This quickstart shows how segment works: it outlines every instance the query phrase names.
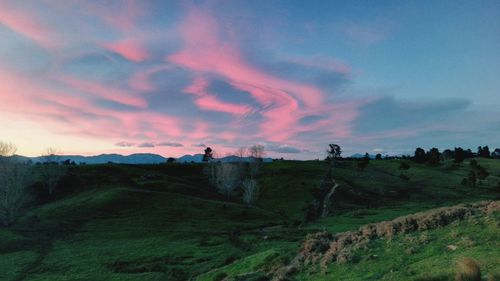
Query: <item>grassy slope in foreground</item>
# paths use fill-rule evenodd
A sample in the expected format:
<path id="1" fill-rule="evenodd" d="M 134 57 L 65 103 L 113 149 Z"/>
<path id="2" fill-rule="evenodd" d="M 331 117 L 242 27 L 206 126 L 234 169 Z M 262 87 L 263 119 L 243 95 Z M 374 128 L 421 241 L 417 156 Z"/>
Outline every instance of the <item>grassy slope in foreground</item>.
<path id="1" fill-rule="evenodd" d="M 371 241 L 360 249 L 353 250 L 350 254 L 352 260 L 344 262 L 334 262 L 326 267 L 314 266 L 304 267 L 301 272 L 294 279 L 299 280 L 396 280 L 454 280 L 456 264 L 461 258 L 468 257 L 475 259 L 478 263 L 484 276 L 492 275 L 500 272 L 500 212 L 496 211 L 488 215 L 478 216 L 442 227 L 426 231 L 416 231 L 411 233 L 397 235 L 391 238 L 379 238 Z"/>
<path id="2" fill-rule="evenodd" d="M 231 276 L 246 274 L 260 276 L 274 264 L 278 265 L 294 255 L 306 234 L 325 229 L 334 232 L 354 229 L 364 224 L 389 219 L 445 204 L 450 205 L 466 201 L 489 199 L 498 196 L 498 189 L 486 183 L 474 188 L 461 185 L 461 180 L 468 174 L 468 164 L 456 165 L 448 163 L 435 167 L 412 164 L 408 174 L 410 181 L 399 179 L 399 161 L 385 161 L 371 161 L 365 171 L 357 171 L 351 162 L 342 163 L 335 172 L 343 187 L 338 197 L 334 214 L 300 229 L 295 226 L 304 216 L 304 210 L 313 198 L 313 192 L 326 170 L 324 163 L 315 161 L 305 162 L 283 161 L 266 165 L 259 180 L 262 186 L 261 198 L 256 207 L 247 207 L 237 200 L 229 202 L 217 194 L 208 185 L 200 165 L 165 165 L 149 166 L 103 165 L 73 167 L 70 176 L 59 189 L 58 199 L 34 206 L 10 229 L 0 229 L 0 280 L 183 280 L 196 277 L 200 280 L 211 280 L 222 273 Z M 495 176 L 500 176 L 500 161 L 479 160 Z"/>

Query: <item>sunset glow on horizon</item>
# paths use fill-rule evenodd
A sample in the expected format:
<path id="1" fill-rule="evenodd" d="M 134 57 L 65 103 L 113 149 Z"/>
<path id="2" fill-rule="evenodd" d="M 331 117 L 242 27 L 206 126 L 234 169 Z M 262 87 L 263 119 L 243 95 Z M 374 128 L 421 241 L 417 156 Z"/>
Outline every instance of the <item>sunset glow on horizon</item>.
<path id="1" fill-rule="evenodd" d="M 19 155 L 38 156 L 47 148 L 52 146 L 65 154 L 135 153 L 142 152 L 174 157 L 202 152 L 205 145 L 222 154 L 234 152 L 239 147 L 263 143 L 269 156 L 296 159 L 322 158 L 328 143 L 339 143 L 347 154 L 358 152 L 391 154 L 410 153 L 416 146 L 445 148 L 460 146 L 474 148 L 480 145 L 500 146 L 500 1 L 453 1 L 377 2 L 361 5 L 338 1 L 119 1 L 22 1 L 0 0 L 0 121 L 3 125 L 0 140 L 17 144 Z"/>

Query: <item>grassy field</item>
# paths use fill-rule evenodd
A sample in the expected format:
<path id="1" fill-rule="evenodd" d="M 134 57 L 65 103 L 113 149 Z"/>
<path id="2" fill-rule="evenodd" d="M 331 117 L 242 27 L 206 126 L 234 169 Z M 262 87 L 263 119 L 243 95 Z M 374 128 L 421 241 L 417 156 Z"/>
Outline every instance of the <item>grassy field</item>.
<path id="1" fill-rule="evenodd" d="M 458 165 L 450 162 L 434 166 L 409 162 L 411 167 L 407 172 L 408 180 L 400 178 L 399 166 L 402 160 L 372 160 L 365 170 L 359 171 L 351 160 L 339 163 L 333 175 L 341 184 L 333 202 L 334 210 L 331 216 L 306 225 L 301 225 L 307 206 L 314 200 L 313 194 L 327 170 L 326 164 L 319 161 L 278 161 L 266 165 L 258 179 L 262 190 L 257 206 L 249 207 L 236 198 L 228 200 L 217 194 L 203 173 L 203 165 L 88 165 L 71 167 L 69 173 L 50 200 L 38 200 L 28 207 L 23 215 L 12 227 L 0 229 L 0 280 L 221 280 L 228 277 L 237 280 L 265 280 L 266 273 L 286 263 L 295 256 L 306 234 L 324 230 L 337 232 L 355 229 L 364 224 L 386 220 L 435 207 L 482 200 L 499 198 L 500 189 L 493 180 L 483 180 L 475 187 L 461 184 L 470 169 L 468 161 Z M 308 267 L 294 277 L 299 280 L 412 280 L 429 276 L 438 280 L 450 280 L 453 261 L 461 256 L 470 256 L 478 260 L 488 273 L 500 269 L 499 232 L 498 215 L 479 220 L 473 224 L 464 223 L 424 233 L 429 239 L 410 255 L 404 253 L 423 233 L 401 236 L 389 241 L 376 241 L 369 245 L 369 254 L 358 252 L 359 260 L 354 263 L 333 265 L 322 273 Z M 479 163 L 493 176 L 500 176 L 500 160 L 478 159 Z M 446 245 L 456 243 L 470 239 L 474 243 L 461 245 L 455 252 L 446 251 Z M 376 255 L 378 259 L 366 259 L 371 255 Z"/>

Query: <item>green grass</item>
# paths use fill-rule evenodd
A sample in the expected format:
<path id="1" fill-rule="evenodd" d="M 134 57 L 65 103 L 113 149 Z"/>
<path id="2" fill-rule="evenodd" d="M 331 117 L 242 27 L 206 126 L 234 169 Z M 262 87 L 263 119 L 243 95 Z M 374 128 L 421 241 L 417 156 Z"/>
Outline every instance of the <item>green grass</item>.
<path id="1" fill-rule="evenodd" d="M 305 215 L 305 208 L 313 201 L 313 194 L 327 170 L 325 163 L 318 161 L 282 161 L 266 164 L 258 180 L 261 186 L 261 196 L 256 206 L 248 207 L 239 199 L 227 200 L 214 191 L 203 172 L 203 165 L 89 165 L 72 167 L 52 199 L 34 202 L 12 228 L 0 229 L 0 280 L 210 280 L 225 275 L 243 280 L 257 280 L 274 267 L 284 263 L 295 255 L 305 234 L 323 230 L 337 232 L 355 229 L 364 224 L 385 220 L 439 206 L 499 197 L 499 188 L 485 183 L 474 188 L 460 184 L 469 171 L 468 163 L 457 165 L 446 163 L 436 167 L 410 163 L 409 180 L 399 178 L 399 160 L 372 161 L 364 171 L 358 171 L 349 160 L 339 164 L 334 173 L 341 185 L 335 200 L 333 215 L 298 228 Z M 370 271 L 359 269 L 363 263 L 343 265 L 334 270 L 349 280 L 376 280 L 377 276 L 393 276 L 386 271 L 391 264 L 406 266 L 397 259 L 399 251 L 405 251 L 395 240 L 389 244 L 373 245 L 373 249 L 393 258 L 386 262 L 379 257 L 380 270 Z M 479 159 L 479 163 L 494 175 L 500 175 L 500 160 Z M 448 253 L 428 250 L 428 255 L 414 256 L 433 265 L 432 259 L 444 259 Z M 485 232 L 479 225 L 469 231 Z M 486 241 L 487 236 L 476 238 L 478 242 Z M 478 253 L 488 248 L 476 246 Z M 398 273 L 395 277 L 407 278 Z M 424 274 L 417 270 L 415 274 Z"/>
<path id="2" fill-rule="evenodd" d="M 478 261 L 484 276 L 497 272 L 500 268 L 500 215 L 500 211 L 489 216 L 462 222 L 430 231 L 395 236 L 393 239 L 379 239 L 371 241 L 366 248 L 354 251 L 354 261 L 344 264 L 332 264 L 326 269 L 321 269 L 314 267 L 309 268 L 309 272 L 303 272 L 296 276 L 297 280 L 424 280 L 454 280 L 454 271 L 456 261 L 464 257 L 471 257 Z M 449 245 L 458 247 L 454 250 L 448 249 Z"/>

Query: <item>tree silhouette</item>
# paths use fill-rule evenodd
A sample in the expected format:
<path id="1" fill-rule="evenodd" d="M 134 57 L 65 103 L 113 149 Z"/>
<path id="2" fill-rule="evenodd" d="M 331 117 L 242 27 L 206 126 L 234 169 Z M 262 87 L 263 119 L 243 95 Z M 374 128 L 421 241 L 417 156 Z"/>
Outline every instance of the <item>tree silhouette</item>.
<path id="1" fill-rule="evenodd" d="M 490 158 L 490 151 L 488 146 L 484 146 L 484 147 L 479 146 L 478 149 L 478 157 L 489 158 Z"/>
<path id="2" fill-rule="evenodd" d="M 329 162 L 333 167 L 335 160 L 336 160 L 341 157 L 341 147 L 337 144 L 329 144 L 329 148 L 327 151 L 327 156 L 325 160 Z"/>
<path id="3" fill-rule="evenodd" d="M 207 162 L 213 159 L 213 150 L 209 147 L 208 147 L 204 150 L 203 161 L 203 162 Z"/>
<path id="4" fill-rule="evenodd" d="M 357 166 L 359 170 L 363 171 L 367 166 L 368 165 L 370 160 L 369 155 L 368 153 L 365 153 L 365 156 L 361 159 L 357 161 Z"/>
<path id="5" fill-rule="evenodd" d="M 439 164 L 441 154 L 437 148 L 433 148 L 429 151 L 428 156 L 429 154 L 428 158 L 429 164 L 435 165 Z"/>
<path id="6" fill-rule="evenodd" d="M 454 162 L 459 163 L 463 162 L 466 157 L 466 152 L 460 147 L 455 147 L 454 152 Z"/>
<path id="7" fill-rule="evenodd" d="M 418 163 L 422 163 L 426 161 L 426 155 L 425 150 L 419 147 L 417 148 L 416 149 L 414 155 L 414 161 Z"/>

